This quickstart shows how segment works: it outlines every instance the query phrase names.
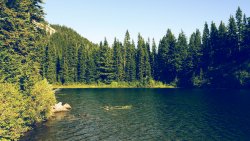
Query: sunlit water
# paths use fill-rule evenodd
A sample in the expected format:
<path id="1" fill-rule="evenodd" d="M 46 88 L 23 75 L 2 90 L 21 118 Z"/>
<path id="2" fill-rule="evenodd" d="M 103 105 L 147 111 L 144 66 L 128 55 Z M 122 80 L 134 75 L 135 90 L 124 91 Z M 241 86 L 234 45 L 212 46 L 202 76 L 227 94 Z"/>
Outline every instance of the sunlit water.
<path id="1" fill-rule="evenodd" d="M 58 101 L 69 103 L 73 108 L 70 112 L 57 114 L 54 118 L 35 129 L 21 140 L 54 141 L 79 141 L 84 140 L 97 141 L 101 140 L 114 141 L 120 140 L 125 141 L 131 140 L 138 141 L 150 140 L 154 141 L 169 140 L 192 140 L 202 141 L 200 140 L 223 141 L 250 140 L 250 90 L 208 90 L 174 89 L 62 89 L 56 93 Z"/>

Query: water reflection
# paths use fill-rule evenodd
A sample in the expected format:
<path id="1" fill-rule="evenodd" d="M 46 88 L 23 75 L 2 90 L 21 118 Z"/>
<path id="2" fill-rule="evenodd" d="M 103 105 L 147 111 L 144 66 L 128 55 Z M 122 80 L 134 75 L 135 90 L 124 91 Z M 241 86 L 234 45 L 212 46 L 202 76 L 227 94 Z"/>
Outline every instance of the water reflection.
<path id="1" fill-rule="evenodd" d="M 64 140 L 134 140 L 213 140 L 246 140 L 250 138 L 250 114 L 249 91 L 207 90 L 170 89 L 65 89 L 58 92 L 57 99 L 63 103 L 68 102 L 73 108 L 70 112 L 64 113 L 59 113 L 44 125 L 37 128 L 22 140 L 51 140 L 55 141 Z"/>

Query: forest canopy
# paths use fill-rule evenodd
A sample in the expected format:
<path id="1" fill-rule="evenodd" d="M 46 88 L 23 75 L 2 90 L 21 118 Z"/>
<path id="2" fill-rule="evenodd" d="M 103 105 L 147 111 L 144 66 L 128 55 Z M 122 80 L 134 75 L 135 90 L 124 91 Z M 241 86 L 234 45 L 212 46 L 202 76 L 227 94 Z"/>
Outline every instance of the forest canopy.
<path id="1" fill-rule="evenodd" d="M 112 44 L 109 44 L 106 39 L 98 45 L 91 43 L 71 29 L 63 26 L 56 25 L 52 26 L 57 30 L 57 33 L 53 34 L 45 51 L 43 67 L 43 76 L 48 79 L 51 83 L 67 84 L 74 83 L 82 83 L 86 84 L 99 83 L 124 82 L 133 83 L 131 82 L 147 83 L 151 80 L 159 81 L 179 87 L 200 87 L 235 88 L 250 87 L 249 63 L 250 29 L 250 19 L 238 8 L 235 16 L 230 16 L 227 24 L 222 22 L 217 26 L 213 21 L 211 24 L 205 23 L 203 31 L 197 30 L 188 38 L 183 31 L 176 37 L 169 28 L 166 34 L 157 45 L 154 40 L 147 39 L 146 41 L 139 33 L 136 44 L 130 37 L 130 33 L 126 30 L 124 41 L 119 41 L 116 37 Z"/>

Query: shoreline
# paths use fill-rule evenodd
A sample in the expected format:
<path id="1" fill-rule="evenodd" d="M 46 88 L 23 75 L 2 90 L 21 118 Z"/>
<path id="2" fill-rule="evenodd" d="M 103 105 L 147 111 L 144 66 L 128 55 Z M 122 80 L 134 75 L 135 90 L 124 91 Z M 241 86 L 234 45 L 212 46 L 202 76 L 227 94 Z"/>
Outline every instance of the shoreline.
<path id="1" fill-rule="evenodd" d="M 166 88 L 170 88 L 168 89 L 176 88 L 176 87 L 168 85 L 164 86 L 146 86 L 142 87 L 130 86 L 119 86 L 103 85 L 99 85 L 101 86 L 95 85 L 90 85 L 80 84 L 64 85 L 54 85 L 52 84 L 53 89 L 67 89 L 65 88 L 70 89 L 80 88 L 85 89 L 104 89 L 102 88 L 110 89 L 108 88 L 113 89 L 117 89 L 122 88 L 126 89 L 147 88 L 163 88 L 161 89 Z"/>

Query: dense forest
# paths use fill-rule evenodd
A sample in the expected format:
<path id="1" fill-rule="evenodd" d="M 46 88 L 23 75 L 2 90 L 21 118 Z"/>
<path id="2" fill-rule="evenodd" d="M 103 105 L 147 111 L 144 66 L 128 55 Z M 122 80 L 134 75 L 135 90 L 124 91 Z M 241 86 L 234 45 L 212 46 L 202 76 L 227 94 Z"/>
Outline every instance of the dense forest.
<path id="1" fill-rule="evenodd" d="M 228 24 L 221 22 L 218 27 L 213 21 L 209 26 L 206 22 L 202 33 L 198 29 L 188 38 L 183 31 L 176 38 L 169 28 L 166 34 L 157 45 L 154 40 L 150 41 L 150 39 L 145 40 L 139 33 L 137 42 L 131 39 L 128 30 L 125 34 L 125 38 L 122 42 L 115 38 L 114 43 L 110 44 L 105 40 L 99 44 L 95 44 L 82 37 L 75 31 L 64 26 L 52 25 L 56 32 L 53 34 L 48 34 L 45 29 L 49 25 L 44 19 L 44 12 L 41 6 L 42 0 L 2 0 L 0 3 L 0 100 L 1 104 L 0 109 L 0 140 L 16 140 L 37 123 L 48 119 L 51 115 L 51 106 L 56 103 L 54 92 L 49 84 L 47 80 L 52 84 L 107 84 L 118 83 L 130 85 L 134 87 L 143 87 L 150 83 L 161 82 L 179 87 L 231 88 L 250 88 L 250 19 L 238 8 L 235 16 L 230 16 Z"/>
<path id="2" fill-rule="evenodd" d="M 89 84 L 96 83 L 126 82 L 130 83 L 137 82 L 141 84 L 147 84 L 150 80 L 154 80 L 180 87 L 198 87 L 229 88 L 250 87 L 250 68 L 249 64 L 250 59 L 248 55 L 250 51 L 250 19 L 238 8 L 235 16 L 230 16 L 228 24 L 221 22 L 218 27 L 213 21 L 210 26 L 206 22 L 202 33 L 198 29 L 188 38 L 183 31 L 176 38 L 169 28 L 166 34 L 160 41 L 158 45 L 154 41 L 146 40 L 139 34 L 136 44 L 131 38 L 128 30 L 122 43 L 116 38 L 111 46 L 106 39 L 98 45 L 91 43 L 71 29 L 63 26 L 56 25 L 52 26 L 58 31 L 52 35 L 44 54 L 43 69 L 43 76 L 48 79 L 51 83 L 58 83 L 62 84 L 79 83 Z"/>
<path id="3" fill-rule="evenodd" d="M 51 106 L 56 103 L 55 95 L 47 81 L 42 79 L 41 70 L 41 64 L 47 40 L 47 35 L 45 31 L 33 24 L 33 20 L 39 22 L 46 24 L 44 20 L 44 13 L 42 8 L 40 5 L 42 1 L 40 0 L 32 0 L 34 1 L 26 0 L 1 0 L 0 3 L 0 104 L 1 102 L 0 111 L 0 140 L 17 140 L 22 135 L 30 129 L 37 123 L 48 119 L 51 115 Z"/>

